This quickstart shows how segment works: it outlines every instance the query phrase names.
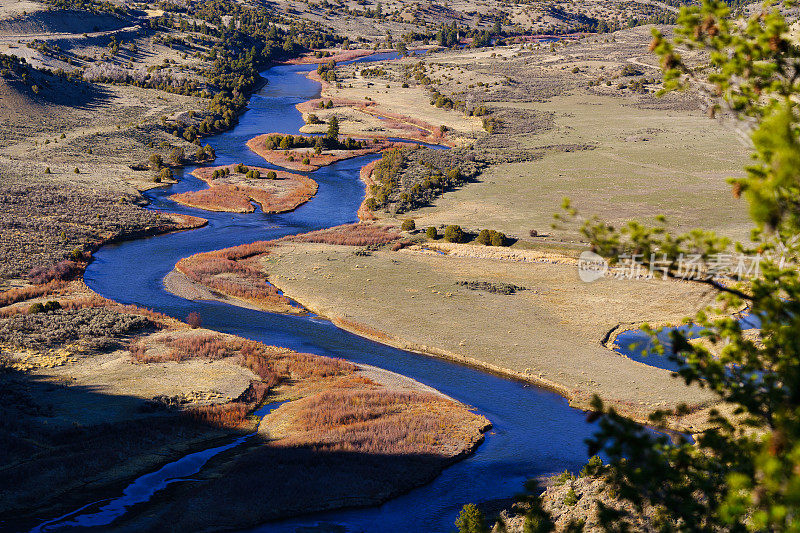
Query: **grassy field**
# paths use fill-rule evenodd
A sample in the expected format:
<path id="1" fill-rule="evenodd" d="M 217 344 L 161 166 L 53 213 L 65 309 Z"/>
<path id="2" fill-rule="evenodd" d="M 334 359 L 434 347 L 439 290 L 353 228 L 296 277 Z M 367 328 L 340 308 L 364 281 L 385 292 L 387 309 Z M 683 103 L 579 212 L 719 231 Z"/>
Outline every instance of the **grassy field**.
<path id="1" fill-rule="evenodd" d="M 696 408 L 710 397 L 671 378 L 669 372 L 633 362 L 607 349 L 601 341 L 614 326 L 645 321 L 678 321 L 711 301 L 709 293 L 688 283 L 605 279 L 588 285 L 578 280 L 576 264 L 533 263 L 498 259 L 487 247 L 467 245 L 466 258 L 412 250 L 373 252 L 370 256 L 353 255 L 352 248 L 315 244 L 285 244 L 272 251 L 263 261 L 271 282 L 311 310 L 333 319 L 341 326 L 390 344 L 456 359 L 548 385 L 570 398 L 574 405 L 585 407 L 594 392 L 629 414 L 641 418 L 651 409 L 687 402 Z M 527 289 L 510 295 L 474 290 L 457 283 L 475 281 L 512 284 Z"/>
<path id="2" fill-rule="evenodd" d="M 562 198 L 569 197 L 576 208 L 586 215 L 595 214 L 617 226 L 633 219 L 650 219 L 657 214 L 664 214 L 679 231 L 702 226 L 732 237 L 745 239 L 750 227 L 742 202 L 733 198 L 725 178 L 739 175 L 747 160 L 748 149 L 740 143 L 736 133 L 696 112 L 648 109 L 632 106 L 622 98 L 584 93 L 579 89 L 575 94 L 553 98 L 543 103 L 494 105 L 553 114 L 553 125 L 549 130 L 518 137 L 519 149 L 543 152 L 543 157 L 537 160 L 491 166 L 474 183 L 443 196 L 434 206 L 419 210 L 415 217 L 419 226 L 455 223 L 471 228 L 491 227 L 513 235 L 526 236 L 531 228 L 548 234 L 553 214 L 559 211 Z M 553 145 L 581 145 L 588 149 L 566 151 L 547 149 Z"/>
<path id="3" fill-rule="evenodd" d="M 551 44 L 520 45 L 463 51 L 443 51 L 397 62 L 372 64 L 368 76 L 351 66 L 340 69 L 343 89 L 328 88 L 322 94 L 357 99 L 370 95 L 381 106 L 391 106 L 413 118 L 447 124 L 457 144 L 467 143 L 483 171 L 470 183 L 409 214 L 420 226 L 458 224 L 473 230 L 489 227 L 525 239 L 531 230 L 547 234 L 564 197 L 571 197 L 573 205 L 586 215 L 596 215 L 616 225 L 664 214 L 679 232 L 699 225 L 738 239 L 746 239 L 750 228 L 742 201 L 734 199 L 725 178 L 741 175 L 750 150 L 740 133 L 727 124 L 708 118 L 698 93 L 672 94 L 659 99 L 660 72 L 647 49 L 650 27 L 639 27 L 603 36 Z M 352 109 L 343 113 L 343 124 L 358 120 L 356 127 L 376 127 Z M 431 105 L 437 94 L 448 98 L 458 110 Z M 566 228 L 552 234 L 558 238 L 575 239 L 577 228 Z M 695 52 L 685 52 L 690 61 L 703 59 Z M 379 216 L 392 217 L 392 206 Z M 409 88 L 396 88 L 404 82 Z M 479 117 L 465 115 L 487 113 Z"/>
<path id="4" fill-rule="evenodd" d="M 602 342 L 612 329 L 646 321 L 675 323 L 711 302 L 714 295 L 689 283 L 608 278 L 589 284 L 578 280 L 576 258 L 555 247 L 535 251 L 470 245 L 428 243 L 442 253 L 415 245 L 399 249 L 391 245 L 365 253 L 352 253 L 359 248 L 295 238 L 275 243 L 267 253 L 247 258 L 251 267 L 259 263 L 271 283 L 312 311 L 332 319 L 338 326 L 390 345 L 456 360 L 550 387 L 570 399 L 574 406 L 585 407 L 595 392 L 629 416 L 643 420 L 649 411 L 686 402 L 696 410 L 705 407 L 710 395 L 672 379 L 669 372 L 631 361 L 609 350 Z M 686 429 L 692 429 L 693 419 L 674 421 Z M 238 275 L 232 269 L 229 277 L 233 282 Z"/>

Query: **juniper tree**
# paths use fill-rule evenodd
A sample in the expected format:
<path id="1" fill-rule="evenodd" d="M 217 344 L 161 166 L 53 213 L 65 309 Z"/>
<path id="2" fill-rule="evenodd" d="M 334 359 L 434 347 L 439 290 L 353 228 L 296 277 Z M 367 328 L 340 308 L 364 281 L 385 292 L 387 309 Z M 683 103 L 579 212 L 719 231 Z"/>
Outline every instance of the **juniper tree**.
<path id="1" fill-rule="evenodd" d="M 731 18 L 729 5 L 720 0 L 705 0 L 699 5 L 682 6 L 673 41 L 655 31 L 651 48 L 660 58 L 666 92 L 691 87 L 707 95 L 712 115 L 722 112 L 734 118 L 752 142 L 753 160 L 744 177 L 729 180 L 735 196 L 745 198 L 754 226 L 750 242 L 734 243 L 702 228 L 681 235 L 670 232 L 663 218 L 650 225 L 634 221 L 618 229 L 595 218 L 584 221 L 582 231 L 598 253 L 611 260 L 636 253 L 644 267 L 658 267 L 666 277 L 679 277 L 679 257 L 693 254 L 710 264 L 716 256 L 732 251 L 760 258 L 758 275 L 737 283 L 721 282 L 710 269 L 693 279 L 718 293 L 718 304 L 693 317 L 707 343 L 692 343 L 681 330 L 669 330 L 669 344 L 661 343 L 651 329 L 656 350 L 680 365 L 675 377 L 712 391 L 730 410 L 711 410 L 707 429 L 693 442 L 673 444 L 618 415 L 595 397 L 593 418 L 600 418 L 600 430 L 590 441 L 590 454 L 602 450 L 612 461 L 605 474 L 621 498 L 632 503 L 638 513 L 648 504 L 657 506 L 661 519 L 659 527 L 684 531 L 800 531 L 800 280 L 798 273 L 800 218 L 800 52 L 797 39 L 790 36 L 788 23 L 778 8 L 769 3 L 746 19 Z M 760 322 L 754 338 L 731 313 L 746 304 Z M 686 64 L 675 45 L 707 52 L 707 62 L 699 67 Z M 654 412 L 650 417 L 655 424 L 665 424 L 670 416 L 684 414 L 685 405 L 674 410 Z M 606 509 L 600 514 L 609 530 L 618 528 L 622 514 Z M 568 220 L 578 216 L 566 203 Z"/>
<path id="2" fill-rule="evenodd" d="M 334 143 L 338 141 L 339 131 L 339 121 L 337 116 L 333 115 L 329 120 L 329 123 L 326 134 L 326 138 Z"/>
<path id="3" fill-rule="evenodd" d="M 635 255 L 646 269 L 656 267 L 667 277 L 679 277 L 679 257 L 693 254 L 708 262 L 731 251 L 761 258 L 758 275 L 736 282 L 723 282 L 709 269 L 693 279 L 718 294 L 718 303 L 693 318 L 707 342 L 693 344 L 682 330 L 669 330 L 669 343 L 662 343 L 651 328 L 655 350 L 680 365 L 674 377 L 712 391 L 728 409 L 711 409 L 706 429 L 694 441 L 673 443 L 622 417 L 595 397 L 589 420 L 599 419 L 599 430 L 589 442 L 590 455 L 602 450 L 611 462 L 601 471 L 620 499 L 632 503 L 632 513 L 641 513 L 648 505 L 657 509 L 656 527 L 666 531 L 800 531 L 800 278 L 797 271 L 800 241 L 800 45 L 790 34 L 788 22 L 775 5 L 768 4 L 745 19 L 732 17 L 729 6 L 721 0 L 703 0 L 701 4 L 681 7 L 673 41 L 654 31 L 651 48 L 660 58 L 666 92 L 691 87 L 707 96 L 711 115 L 723 113 L 734 118 L 752 142 L 753 160 L 744 177 L 729 180 L 735 196 L 745 199 L 754 227 L 750 241 L 733 243 L 702 227 L 680 235 L 670 232 L 663 217 L 650 224 L 633 221 L 618 229 L 594 217 L 584 221 L 581 230 L 596 252 L 612 261 Z M 552 531 L 552 521 L 534 498 L 526 527 L 532 531 Z M 607 530 L 625 531 L 625 512 L 600 506 L 599 518 Z M 746 305 L 760 323 L 749 335 L 732 312 Z M 686 65 L 676 46 L 705 51 L 707 59 L 703 65 Z M 672 410 L 651 414 L 653 424 L 666 424 L 670 416 L 685 414 L 685 405 Z M 575 221 L 579 214 L 566 203 L 562 220 Z"/>

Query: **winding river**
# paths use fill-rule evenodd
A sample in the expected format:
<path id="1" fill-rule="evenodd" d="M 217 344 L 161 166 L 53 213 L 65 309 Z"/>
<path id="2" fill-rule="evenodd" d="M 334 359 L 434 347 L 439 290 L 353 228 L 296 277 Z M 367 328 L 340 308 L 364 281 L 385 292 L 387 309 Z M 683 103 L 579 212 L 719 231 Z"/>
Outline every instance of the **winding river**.
<path id="1" fill-rule="evenodd" d="M 358 169 L 379 156 L 371 155 L 340 162 L 310 174 L 320 184 L 316 197 L 293 212 L 279 215 L 214 213 L 181 206 L 168 199 L 171 194 L 206 187 L 204 183 L 190 175 L 191 167 L 179 174 L 179 184 L 147 193 L 152 209 L 200 216 L 210 221 L 204 228 L 111 245 L 100 249 L 85 274 L 85 283 L 99 294 L 119 302 L 141 305 L 181 319 L 194 310 L 201 314 L 204 327 L 288 348 L 377 366 L 411 377 L 475 408 L 495 425 L 475 454 L 450 467 L 431 483 L 377 507 L 333 512 L 266 524 L 253 531 L 295 531 L 299 527 L 322 523 L 346 526 L 347 531 L 452 531 L 455 518 L 464 503 L 506 499 L 520 492 L 526 479 L 567 469 L 577 470 L 587 461 L 587 450 L 583 440 L 595 431 L 581 412 L 568 406 L 564 398 L 536 387 L 442 360 L 384 346 L 341 330 L 320 318 L 277 315 L 214 302 L 188 301 L 166 292 L 161 281 L 181 258 L 197 253 L 357 221 L 356 212 L 365 192 Z M 251 97 L 249 107 L 233 130 L 209 139 L 218 156 L 215 165 L 243 162 L 247 165 L 270 166 L 244 146 L 248 139 L 265 132 L 297 133 L 303 122 L 294 104 L 319 96 L 320 86 L 303 76 L 313 66 L 274 66 L 263 73 L 270 83 Z M 264 478 L 269 479 L 269 465 L 264 465 Z M 362 61 L 388 58 L 378 54 Z"/>

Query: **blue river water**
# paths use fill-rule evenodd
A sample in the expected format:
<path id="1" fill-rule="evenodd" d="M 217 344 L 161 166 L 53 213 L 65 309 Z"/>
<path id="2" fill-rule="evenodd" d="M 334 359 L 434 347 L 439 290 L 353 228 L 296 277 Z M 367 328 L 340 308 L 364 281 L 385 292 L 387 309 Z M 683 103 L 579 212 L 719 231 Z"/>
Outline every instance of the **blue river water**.
<path id="1" fill-rule="evenodd" d="M 701 337 L 704 328 L 694 324 L 690 323 L 678 326 L 664 328 L 656 333 L 657 341 L 663 348 L 663 355 L 654 349 L 655 341 L 649 334 L 639 329 L 624 331 L 615 338 L 615 351 L 635 360 L 654 367 L 674 371 L 680 370 L 682 364 L 670 356 L 672 348 L 671 332 L 678 331 L 689 339 Z M 759 317 L 748 312 L 738 313 L 738 321 L 743 329 L 760 328 L 760 323 Z"/>
<path id="2" fill-rule="evenodd" d="M 321 523 L 342 524 L 350 531 L 452 531 L 454 521 L 462 505 L 509 498 L 520 492 L 526 479 L 567 469 L 576 471 L 588 460 L 584 440 L 596 430 L 581 411 L 569 407 L 565 399 L 549 391 L 450 362 L 388 347 L 341 330 L 320 318 L 277 315 L 214 302 L 188 301 L 164 291 L 163 279 L 181 258 L 201 252 L 357 221 L 356 212 L 365 194 L 358 169 L 379 156 L 373 155 L 343 161 L 308 174 L 320 184 L 316 197 L 293 212 L 278 215 L 214 213 L 181 206 L 167 199 L 173 193 L 204 188 L 205 184 L 190 175 L 191 167 L 179 174 L 179 184 L 148 192 L 151 209 L 195 215 L 210 220 L 204 228 L 109 245 L 96 252 L 85 274 L 85 283 L 97 293 L 119 302 L 139 305 L 182 319 L 191 311 L 200 313 L 204 327 L 288 348 L 373 365 L 416 379 L 472 407 L 490 420 L 494 426 L 474 455 L 448 468 L 431 483 L 377 507 L 339 511 L 266 524 L 253 531 L 294 531 L 299 527 Z M 270 83 L 251 97 L 249 107 L 233 130 L 208 139 L 218 155 L 214 165 L 237 163 L 271 167 L 244 145 L 248 139 L 266 132 L 297 133 L 304 121 L 294 105 L 318 96 L 321 86 L 303 76 L 312 66 L 274 66 L 263 73 Z M 264 465 L 265 481 L 270 476 L 269 465 Z M 377 55 L 362 61 L 386 58 Z"/>

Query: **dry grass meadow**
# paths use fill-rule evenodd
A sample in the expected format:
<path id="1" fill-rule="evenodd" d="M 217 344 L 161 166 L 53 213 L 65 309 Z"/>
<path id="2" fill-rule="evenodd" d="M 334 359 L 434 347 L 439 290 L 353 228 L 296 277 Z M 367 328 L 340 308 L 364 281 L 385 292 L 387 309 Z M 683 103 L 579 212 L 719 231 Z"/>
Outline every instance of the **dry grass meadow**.
<path id="1" fill-rule="evenodd" d="M 731 196 L 724 178 L 738 174 L 749 152 L 735 131 L 706 117 L 696 93 L 656 98 L 660 73 L 647 51 L 649 26 L 587 36 L 575 34 L 553 44 L 534 42 L 533 34 L 573 33 L 592 23 L 625 26 L 630 18 L 669 20 L 676 8 L 653 0 L 557 0 L 540 5 L 458 1 L 440 7 L 398 0 L 384 2 L 347 0 L 338 4 L 276 0 L 268 9 L 349 37 L 352 51 L 330 50 L 338 61 L 397 46 L 406 33 L 453 23 L 488 31 L 500 19 L 503 30 L 529 34 L 495 47 L 441 49 L 432 42 L 410 41 L 420 54 L 397 61 L 336 66 L 336 82 L 324 81 L 321 98 L 297 105 L 307 121 L 303 133 L 324 133 L 334 114 L 340 121 L 340 136 L 373 140 L 358 150 L 266 150 L 264 135 L 248 144 L 271 163 L 306 172 L 348 157 L 393 148 L 387 136 L 447 145 L 452 151 L 415 150 L 398 163 L 386 206 L 359 209 L 361 223 L 201 254 L 181 260 L 165 284 L 178 294 L 288 313 L 315 312 L 354 332 L 399 347 L 448 358 L 550 387 L 584 408 L 594 392 L 639 421 L 652 410 L 685 402 L 697 410 L 708 406 L 710 395 L 696 388 L 686 388 L 663 371 L 622 358 L 603 344 L 612 327 L 647 322 L 675 322 L 709 302 L 709 295 L 691 284 L 605 279 L 589 285 L 578 281 L 573 257 L 584 247 L 573 228 L 549 228 L 564 195 L 584 214 L 596 214 L 617 225 L 663 212 L 679 231 L 699 225 L 738 238 L 749 231 L 742 205 Z M 489 422 L 466 407 L 407 378 L 202 329 L 199 315 L 185 322 L 100 298 L 77 279 L 96 248 L 107 242 L 202 225 L 204 220 L 145 211 L 141 191 L 172 182 L 170 168 L 214 160 L 188 130 L 210 134 L 235 124 L 234 108 L 210 110 L 210 99 L 108 82 L 104 76 L 125 71 L 202 85 L 214 63 L 216 39 L 179 24 L 151 27 L 159 8 L 124 17 L 53 8 L 35 0 L 14 0 L 0 4 L 0 54 L 26 59 L 31 69 L 64 70 L 61 76 L 37 70 L 23 77 L 5 69 L 0 78 L 0 390 L 0 521 L 53 516 L 107 496 L 137 477 L 189 452 L 221 444 L 250 431 L 257 434 L 243 447 L 212 460 L 193 483 L 175 485 L 143 513 L 136 509 L 120 527 L 135 530 L 241 529 L 276 518 L 335 508 L 377 504 L 431 480 L 447 465 L 470 454 L 481 441 Z M 279 171 L 274 180 L 235 172 L 213 178 L 214 166 L 196 172 L 211 187 L 176 199 L 204 209 L 252 212 L 254 201 L 266 212 L 285 212 L 313 198 L 317 185 L 309 178 Z M 450 225 L 504 231 L 515 246 L 500 248 L 426 241 L 420 229 Z M 264 403 L 289 400 L 259 422 L 252 412 Z M 426 192 L 397 210 L 402 194 L 427 187 Z M 416 221 L 417 232 L 396 230 L 408 217 Z M 684 430 L 699 429 L 689 418 L 673 422 Z M 293 62 L 330 61 L 307 53 Z M 68 80 L 66 73 L 82 68 L 82 80 Z"/>
<path id="2" fill-rule="evenodd" d="M 663 213 L 678 232 L 701 226 L 738 239 L 747 238 L 750 228 L 742 201 L 735 200 L 725 179 L 739 175 L 748 158 L 749 148 L 736 128 L 707 117 L 700 98 L 692 93 L 656 97 L 661 74 L 647 49 L 650 27 L 644 26 L 614 33 L 611 37 L 593 36 L 553 44 L 521 44 L 491 49 L 439 52 L 392 62 L 347 66 L 337 70 L 342 88 L 327 87 L 321 101 L 333 100 L 334 108 L 316 111 L 301 106 L 304 113 L 314 112 L 323 120 L 336 113 L 345 132 L 388 132 L 391 128 L 365 111 L 384 108 L 430 124 L 446 125 L 451 144 L 465 145 L 484 167 L 474 182 L 445 194 L 411 214 L 419 227 L 457 224 L 473 230 L 488 227 L 525 240 L 532 229 L 547 235 L 565 196 L 585 215 L 597 215 L 617 226 L 632 219 L 648 219 Z M 432 90 L 453 102 L 461 111 L 433 105 Z M 555 238 L 576 239 L 575 227 L 555 232 Z M 465 111 L 487 113 L 479 117 L 465 117 Z M 304 126 L 311 132 L 325 126 Z M 369 102 L 369 108 L 353 102 Z"/>
<path id="3" fill-rule="evenodd" d="M 314 180 L 304 176 L 281 171 L 275 172 L 275 178 L 269 178 L 270 169 L 248 166 L 244 173 L 235 171 L 236 165 L 230 165 L 225 167 L 202 167 L 192 171 L 194 175 L 209 184 L 209 188 L 200 190 L 172 195 L 171 199 L 182 204 L 207 210 L 246 213 L 255 211 L 252 203 L 256 203 L 264 213 L 279 213 L 293 210 L 309 200 L 316 194 L 318 186 Z M 215 178 L 214 173 L 226 169 L 230 174 Z M 245 175 L 250 171 L 259 172 L 259 178 L 249 178 Z"/>

